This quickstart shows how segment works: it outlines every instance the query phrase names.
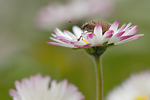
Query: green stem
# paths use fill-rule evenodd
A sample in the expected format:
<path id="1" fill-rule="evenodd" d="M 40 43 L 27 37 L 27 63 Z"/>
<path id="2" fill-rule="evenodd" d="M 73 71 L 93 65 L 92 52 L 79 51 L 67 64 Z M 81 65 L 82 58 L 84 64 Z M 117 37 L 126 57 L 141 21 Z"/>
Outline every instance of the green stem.
<path id="1" fill-rule="evenodd" d="M 97 96 L 96 94 L 97 99 L 95 100 L 102 100 L 103 98 L 103 85 L 102 72 L 102 67 L 100 63 L 101 62 L 100 58 L 102 57 L 98 56 L 94 56 L 95 67 L 96 73 L 96 90 Z"/>

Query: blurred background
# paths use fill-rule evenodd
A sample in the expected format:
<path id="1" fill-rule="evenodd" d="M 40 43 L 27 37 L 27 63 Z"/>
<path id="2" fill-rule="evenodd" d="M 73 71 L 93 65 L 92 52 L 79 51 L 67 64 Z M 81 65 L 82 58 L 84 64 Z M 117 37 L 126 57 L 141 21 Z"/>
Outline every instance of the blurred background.
<path id="1" fill-rule="evenodd" d="M 0 100 L 12 100 L 8 93 L 9 88 L 14 88 L 14 81 L 40 73 L 45 76 L 46 75 L 50 75 L 52 79 L 60 80 L 67 79 L 72 83 L 76 85 L 79 89 L 85 96 L 85 100 L 95 100 L 95 72 L 94 65 L 92 59 L 88 56 L 84 50 L 75 50 L 68 48 L 54 46 L 46 44 L 49 40 L 50 35 L 55 27 L 58 27 L 62 30 L 67 30 L 72 31 L 72 24 L 68 23 L 69 19 L 80 26 L 83 24 L 83 20 L 88 21 L 97 19 L 106 21 L 112 23 L 117 20 L 121 21 L 120 22 L 120 26 L 125 23 L 132 22 L 132 25 L 138 25 L 139 30 L 138 34 L 145 34 L 145 36 L 137 40 L 107 49 L 102 58 L 103 69 L 104 89 L 104 97 L 114 87 L 118 85 L 125 79 L 130 76 L 133 72 L 139 72 L 150 68 L 150 47 L 149 43 L 150 31 L 150 11 L 149 13 L 150 7 L 150 0 L 84 0 L 55 0 L 55 2 L 52 0 L 1 0 L 0 3 Z"/>

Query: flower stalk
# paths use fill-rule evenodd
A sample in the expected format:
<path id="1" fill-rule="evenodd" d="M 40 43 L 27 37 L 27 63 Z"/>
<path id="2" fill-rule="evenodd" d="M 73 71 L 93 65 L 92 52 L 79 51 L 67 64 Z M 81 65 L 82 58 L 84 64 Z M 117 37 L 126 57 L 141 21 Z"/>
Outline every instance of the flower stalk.
<path id="1" fill-rule="evenodd" d="M 94 60 L 93 58 L 95 64 L 96 78 L 96 100 L 103 100 L 103 84 L 102 71 L 101 58 L 101 56 L 94 56 Z"/>
<path id="2" fill-rule="evenodd" d="M 63 32 L 57 28 L 53 31 L 56 33 L 51 35 L 53 36 L 49 38 L 55 42 L 47 42 L 48 44 L 53 45 L 67 47 L 77 49 L 85 49 L 87 53 L 93 57 L 94 57 L 95 66 L 96 74 L 96 79 L 97 99 L 95 100 L 102 100 L 103 98 L 103 86 L 102 71 L 102 67 L 100 62 L 101 55 L 105 52 L 108 47 L 121 44 L 127 42 L 138 39 L 139 38 L 145 35 L 143 34 L 136 35 L 134 34 L 138 32 L 137 25 L 131 26 L 131 22 L 126 25 L 125 24 L 120 27 L 122 28 L 118 28 L 119 24 L 119 21 L 115 21 L 114 23 L 106 27 L 110 27 L 106 30 L 104 30 L 105 24 L 101 24 L 100 26 L 100 23 L 95 25 L 95 26 L 92 30 L 92 32 L 91 32 L 87 30 L 83 31 L 82 29 L 77 26 L 73 26 L 73 33 L 70 32 L 66 30 Z M 88 27 L 86 26 L 84 25 L 84 27 Z M 81 36 L 82 38 L 82 39 L 80 38 Z"/>

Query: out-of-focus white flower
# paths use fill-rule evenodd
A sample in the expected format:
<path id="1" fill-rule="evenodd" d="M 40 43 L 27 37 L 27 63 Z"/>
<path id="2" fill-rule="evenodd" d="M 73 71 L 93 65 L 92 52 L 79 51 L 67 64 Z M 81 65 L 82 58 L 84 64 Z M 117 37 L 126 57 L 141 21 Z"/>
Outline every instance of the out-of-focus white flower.
<path id="1" fill-rule="evenodd" d="M 121 86 L 116 87 L 114 90 L 110 91 L 111 92 L 107 95 L 106 100 L 150 100 L 150 71 L 144 71 L 146 72 L 142 72 L 138 74 L 135 74 L 131 75 L 131 77 L 123 82 Z"/>
<path id="2" fill-rule="evenodd" d="M 51 81 L 51 85 L 50 82 L 50 78 L 49 76 L 43 77 L 39 74 L 35 75 L 37 76 L 32 76 L 28 79 L 26 78 L 21 81 L 22 82 L 17 81 L 15 82 L 15 86 L 17 90 L 10 89 L 9 92 L 9 93 L 13 98 L 13 100 L 83 100 L 84 98 L 84 96 L 78 91 L 77 87 L 72 84 L 68 83 L 67 80 L 64 80 L 58 83 L 55 80 Z M 50 89 L 49 87 L 50 84 Z"/>
<path id="3" fill-rule="evenodd" d="M 131 26 L 130 28 L 131 23 L 130 23 L 126 25 L 125 24 L 120 28 L 118 30 L 119 22 L 120 21 L 115 21 L 106 32 L 102 33 L 102 27 L 104 27 L 100 25 L 96 25 L 93 33 L 86 33 L 82 31 L 79 27 L 75 26 L 73 26 L 73 33 L 70 32 L 65 30 L 64 32 L 63 32 L 56 28 L 54 31 L 57 34 L 52 34 L 53 37 L 50 37 L 50 39 L 56 42 L 47 42 L 48 44 L 67 47 L 73 48 L 84 47 L 91 47 L 96 46 L 106 47 L 110 45 L 116 45 L 131 41 L 137 39 L 145 34 L 134 35 L 139 31 L 135 28 L 137 28 L 137 26 Z M 82 36 L 82 39 L 79 38 Z"/>
<path id="4" fill-rule="evenodd" d="M 58 3 L 50 4 L 50 5 L 45 7 L 40 10 L 38 14 L 36 19 L 37 25 L 44 29 L 48 29 L 53 26 L 58 25 L 56 26 L 67 23 L 69 21 L 80 21 L 86 18 L 97 16 L 101 17 L 105 17 L 109 15 L 112 12 L 113 8 L 113 4 L 112 0 L 71 0 L 63 4 Z"/>

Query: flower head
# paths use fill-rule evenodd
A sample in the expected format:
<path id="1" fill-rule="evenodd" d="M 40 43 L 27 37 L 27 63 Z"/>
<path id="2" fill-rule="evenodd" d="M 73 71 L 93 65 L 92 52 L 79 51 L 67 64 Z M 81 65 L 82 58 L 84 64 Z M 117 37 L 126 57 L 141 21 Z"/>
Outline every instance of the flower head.
<path id="1" fill-rule="evenodd" d="M 84 97 L 73 84 L 68 83 L 67 80 L 64 80 L 58 83 L 55 80 L 51 81 L 51 84 L 49 84 L 50 82 L 50 78 L 49 76 L 43 77 L 39 74 L 35 75 L 37 76 L 32 76 L 28 79 L 26 78 L 21 81 L 22 82 L 16 81 L 15 84 L 17 90 L 10 89 L 9 92 L 9 93 L 13 99 L 14 100 L 83 100 L 84 98 Z M 49 85 L 51 85 L 50 89 L 49 86 Z"/>
<path id="2" fill-rule="evenodd" d="M 150 100 L 150 72 L 148 71 L 144 71 L 146 72 L 142 72 L 138 74 L 134 74 L 128 79 L 122 83 L 122 85 L 117 87 L 108 94 L 106 100 Z"/>
<path id="3" fill-rule="evenodd" d="M 97 25 L 93 28 L 93 32 L 84 31 L 80 28 L 76 26 L 73 26 L 73 33 L 70 32 L 66 30 L 63 32 L 61 31 L 57 28 L 53 31 L 57 34 L 52 34 L 53 37 L 50 37 L 50 39 L 56 42 L 47 42 L 48 44 L 67 47 L 73 48 L 92 47 L 96 47 L 96 51 L 97 50 L 99 51 L 103 46 L 106 49 L 108 46 L 113 45 L 117 45 L 134 40 L 135 40 L 144 35 L 145 34 L 134 35 L 138 32 L 137 27 L 138 26 L 129 26 L 132 24 L 130 23 L 126 25 L 125 24 L 120 28 L 118 28 L 119 24 L 119 21 L 115 21 L 115 22 L 109 26 L 108 30 L 103 31 L 104 28 L 102 28 L 106 26 L 102 25 L 99 24 Z M 91 53 L 91 50 L 90 51 Z"/>

